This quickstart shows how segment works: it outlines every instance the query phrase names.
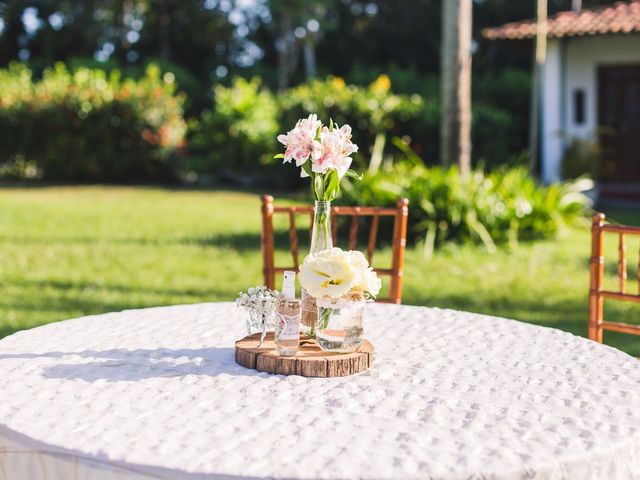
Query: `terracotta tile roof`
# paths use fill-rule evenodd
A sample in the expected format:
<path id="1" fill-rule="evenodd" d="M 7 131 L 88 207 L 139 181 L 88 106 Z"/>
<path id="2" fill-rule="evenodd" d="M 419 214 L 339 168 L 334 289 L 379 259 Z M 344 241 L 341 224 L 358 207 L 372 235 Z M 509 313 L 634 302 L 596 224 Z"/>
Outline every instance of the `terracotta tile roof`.
<path id="1" fill-rule="evenodd" d="M 553 38 L 602 34 L 640 32 L 640 0 L 633 0 L 629 2 L 618 2 L 612 5 L 590 10 L 584 10 L 578 13 L 571 11 L 564 11 L 558 13 L 548 20 L 548 36 Z M 526 20 L 518 22 L 508 23 L 499 27 L 483 29 L 482 33 L 484 37 L 491 40 L 502 39 L 523 39 L 536 37 L 536 20 Z"/>

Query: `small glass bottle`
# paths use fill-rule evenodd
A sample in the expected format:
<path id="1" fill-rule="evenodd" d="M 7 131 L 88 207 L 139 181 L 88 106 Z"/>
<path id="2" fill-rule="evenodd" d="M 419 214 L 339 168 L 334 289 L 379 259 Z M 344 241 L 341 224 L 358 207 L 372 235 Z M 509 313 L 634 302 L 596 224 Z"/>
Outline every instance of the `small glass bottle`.
<path id="1" fill-rule="evenodd" d="M 295 299 L 295 272 L 289 271 L 284 272 L 282 293 L 278 300 L 275 319 L 275 346 L 278 354 L 284 356 L 293 356 L 297 354 L 299 347 L 300 324 L 301 312 L 301 304 L 300 300 Z"/>

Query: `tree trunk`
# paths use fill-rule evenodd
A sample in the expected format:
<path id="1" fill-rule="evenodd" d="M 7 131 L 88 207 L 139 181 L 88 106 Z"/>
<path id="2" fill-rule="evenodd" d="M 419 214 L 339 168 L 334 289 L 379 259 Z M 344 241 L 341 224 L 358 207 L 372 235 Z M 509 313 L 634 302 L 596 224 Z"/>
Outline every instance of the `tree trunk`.
<path id="1" fill-rule="evenodd" d="M 166 4 L 166 0 L 161 0 L 160 5 L 160 20 L 159 25 L 160 33 L 159 37 L 160 45 L 160 53 L 161 57 L 167 60 L 171 60 L 171 36 L 170 32 L 171 24 L 171 16 Z"/>
<path id="2" fill-rule="evenodd" d="M 291 14 L 285 11 L 280 15 L 280 35 L 277 40 L 276 47 L 278 54 L 278 86 L 279 90 L 285 90 L 289 85 L 289 77 L 291 68 L 290 61 L 291 63 L 292 37 L 292 21 Z"/>
<path id="3" fill-rule="evenodd" d="M 443 18 L 442 28 L 441 75 L 441 163 L 446 166 L 457 161 L 463 176 L 470 171 L 471 134 L 471 41 L 472 19 L 472 0 L 442 0 Z"/>
<path id="4" fill-rule="evenodd" d="M 314 78 L 317 73 L 317 65 L 315 47 L 315 40 L 311 39 L 306 39 L 304 43 L 304 53 L 305 67 L 306 75 L 307 79 Z"/>
<path id="5" fill-rule="evenodd" d="M 533 75 L 531 96 L 530 115 L 529 146 L 529 171 L 534 174 L 537 165 L 540 123 L 542 80 L 542 76 L 544 65 L 546 58 L 547 22 L 547 0 L 537 0 L 537 25 L 536 40 L 534 58 Z"/>

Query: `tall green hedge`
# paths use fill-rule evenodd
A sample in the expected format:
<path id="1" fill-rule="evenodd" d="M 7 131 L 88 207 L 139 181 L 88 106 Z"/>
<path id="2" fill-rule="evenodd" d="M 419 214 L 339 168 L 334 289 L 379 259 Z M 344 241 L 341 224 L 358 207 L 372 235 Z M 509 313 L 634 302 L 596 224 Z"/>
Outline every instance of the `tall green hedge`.
<path id="1" fill-rule="evenodd" d="M 274 94 L 263 87 L 260 79 L 256 77 L 252 79 L 236 78 L 228 88 L 219 84 L 214 86 L 214 108 L 203 112 L 200 118 L 191 120 L 188 139 L 190 156 L 187 167 L 197 173 L 218 174 L 225 172 L 239 172 L 252 177 L 260 176 L 274 155 L 276 146 L 276 138 L 279 128 L 279 106 Z"/>
<path id="2" fill-rule="evenodd" d="M 425 108 L 425 103 L 420 95 L 397 95 L 392 92 L 389 78 L 382 74 L 368 86 L 348 85 L 342 78 L 330 76 L 324 79 L 315 79 L 282 92 L 277 93 L 265 88 L 259 78 L 250 79 L 234 78 L 229 86 L 216 85 L 213 90 L 213 108 L 203 113 L 200 119 L 190 121 L 189 146 L 190 158 L 188 167 L 197 172 L 211 174 L 235 174 L 256 177 L 268 177 L 270 182 L 280 187 L 295 186 L 297 173 L 294 169 L 274 168 L 272 157 L 279 148 L 275 136 L 292 128 L 299 119 L 315 113 L 324 121 L 351 125 L 354 138 L 360 148 L 357 157 L 363 169 L 372 161 L 379 162 L 392 150 L 387 140 L 392 136 L 411 134 L 420 130 L 423 116 L 433 114 L 433 109 Z"/>
<path id="3" fill-rule="evenodd" d="M 162 179 L 187 174 L 187 178 L 230 178 L 249 183 L 257 178 L 277 188 L 294 188 L 299 185 L 295 169 L 283 169 L 273 163 L 272 156 L 279 148 L 275 136 L 293 127 L 299 118 L 315 113 L 323 120 L 352 125 L 354 141 L 361 147 L 355 157 L 357 169 L 374 171 L 388 160 L 401 158 L 391 144 L 390 138 L 401 137 L 429 164 L 437 163 L 439 144 L 439 111 L 436 81 L 426 82 L 422 93 L 394 94 L 389 76 L 380 73 L 367 85 L 354 85 L 334 76 L 311 80 L 279 93 L 265 87 L 259 78 L 234 78 L 228 85 L 216 84 L 211 91 L 211 108 L 186 121 L 184 113 L 185 95 L 177 93 L 179 75 L 150 66 L 144 75 L 123 79 L 119 71 L 77 66 L 72 70 L 59 63 L 45 72 L 42 78 L 36 79 L 25 65 L 15 64 L 0 73 L 0 176 L 39 176 L 47 179 L 73 181 L 129 181 Z M 527 77 L 507 72 L 488 80 L 479 78 L 475 87 L 487 103 L 475 101 L 473 116 L 473 156 L 476 163 L 494 168 L 517 157 L 521 125 L 515 125 L 509 112 L 523 109 L 522 94 L 527 88 Z"/>
<path id="4" fill-rule="evenodd" d="M 162 77 L 159 68 L 151 66 L 140 80 L 122 79 L 117 70 L 108 75 L 103 70 L 82 68 L 72 73 L 61 63 L 45 71 L 41 79 L 34 79 L 30 70 L 23 65 L 15 64 L 0 72 L 0 167 L 6 172 L 24 173 L 54 180 L 122 181 L 166 178 L 172 174 L 171 155 L 183 145 L 186 128 L 182 110 L 183 98 L 176 94 L 171 75 Z"/>

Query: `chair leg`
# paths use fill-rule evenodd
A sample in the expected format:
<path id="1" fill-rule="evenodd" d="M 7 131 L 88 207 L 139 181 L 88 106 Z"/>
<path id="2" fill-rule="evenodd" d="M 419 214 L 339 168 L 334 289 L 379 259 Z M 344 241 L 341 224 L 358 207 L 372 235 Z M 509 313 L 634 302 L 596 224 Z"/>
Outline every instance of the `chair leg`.
<path id="1" fill-rule="evenodd" d="M 273 197 L 269 195 L 264 195 L 261 197 L 262 203 L 262 239 L 261 237 L 263 260 L 263 267 L 264 285 L 271 289 L 275 289 L 274 255 L 274 241 L 273 224 L 272 220 L 273 216 Z"/>
<path id="2" fill-rule="evenodd" d="M 605 222 L 605 217 L 603 213 L 598 213 L 593 216 L 592 223 L 592 249 L 590 263 L 589 313 L 588 336 L 591 340 L 602 343 L 603 339 L 603 298 L 600 293 L 603 285 L 604 269 L 604 259 L 603 255 L 604 243 L 603 227 Z"/>

